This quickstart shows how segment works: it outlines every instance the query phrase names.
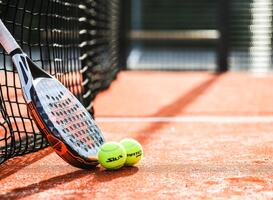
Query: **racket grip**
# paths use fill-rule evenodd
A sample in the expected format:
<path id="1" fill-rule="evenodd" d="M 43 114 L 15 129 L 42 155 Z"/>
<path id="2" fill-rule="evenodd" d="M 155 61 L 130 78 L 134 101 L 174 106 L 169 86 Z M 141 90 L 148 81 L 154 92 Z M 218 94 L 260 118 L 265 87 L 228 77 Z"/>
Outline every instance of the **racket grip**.
<path id="1" fill-rule="evenodd" d="M 19 46 L 11 34 L 3 23 L 1 19 L 0 20 L 0 42 L 3 47 L 8 54 L 9 54 L 14 50 L 21 47 L 19 47 Z"/>

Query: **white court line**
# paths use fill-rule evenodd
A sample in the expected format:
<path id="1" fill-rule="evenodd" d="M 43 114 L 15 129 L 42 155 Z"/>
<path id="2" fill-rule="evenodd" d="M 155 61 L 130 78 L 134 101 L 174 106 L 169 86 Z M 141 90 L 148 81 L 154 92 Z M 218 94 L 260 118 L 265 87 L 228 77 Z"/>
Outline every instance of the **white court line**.
<path id="1" fill-rule="evenodd" d="M 139 123 L 144 122 L 148 123 L 165 122 L 187 123 L 219 123 L 230 124 L 251 123 L 272 123 L 273 125 L 273 116 L 182 116 L 180 117 L 98 117 L 97 116 L 96 121 L 100 122 L 119 123 L 123 122 L 128 123 Z"/>

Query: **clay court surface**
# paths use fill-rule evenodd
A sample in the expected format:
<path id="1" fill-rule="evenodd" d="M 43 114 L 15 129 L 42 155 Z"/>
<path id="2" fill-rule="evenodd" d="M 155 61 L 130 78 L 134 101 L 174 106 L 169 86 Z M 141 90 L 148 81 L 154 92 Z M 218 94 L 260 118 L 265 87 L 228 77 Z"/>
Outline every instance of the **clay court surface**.
<path id="1" fill-rule="evenodd" d="M 81 170 L 68 165 L 49 148 L 35 153 L 9 160 L 0 166 L 1 183 L 0 199 L 231 199 L 273 199 L 273 80 L 273 75 L 261 76 L 255 76 L 249 73 L 233 73 L 217 74 L 202 72 L 146 72 L 127 71 L 120 73 L 117 79 L 108 90 L 100 94 L 94 102 L 97 120 L 105 135 L 106 141 L 119 140 L 125 137 L 132 137 L 140 141 L 144 149 L 144 158 L 137 166 L 114 171 L 106 171 L 100 167 L 90 170 Z"/>

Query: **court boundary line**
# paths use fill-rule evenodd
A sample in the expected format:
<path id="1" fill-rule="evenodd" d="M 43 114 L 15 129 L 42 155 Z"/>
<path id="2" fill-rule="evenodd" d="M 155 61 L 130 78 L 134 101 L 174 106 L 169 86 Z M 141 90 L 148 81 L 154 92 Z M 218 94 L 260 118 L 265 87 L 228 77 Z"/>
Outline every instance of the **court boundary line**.
<path id="1" fill-rule="evenodd" d="M 118 123 L 169 123 L 217 123 L 230 124 L 251 123 L 273 123 L 273 116 L 180 116 L 176 117 L 96 117 L 97 122 Z"/>

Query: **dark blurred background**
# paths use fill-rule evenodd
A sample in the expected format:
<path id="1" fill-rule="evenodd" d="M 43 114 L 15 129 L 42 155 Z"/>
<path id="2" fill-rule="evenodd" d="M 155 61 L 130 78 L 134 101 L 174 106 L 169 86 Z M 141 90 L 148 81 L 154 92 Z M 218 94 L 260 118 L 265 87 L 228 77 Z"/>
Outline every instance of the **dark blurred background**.
<path id="1" fill-rule="evenodd" d="M 197 0 L 193 1 L 189 0 L 127 0 L 122 2 L 123 8 L 127 41 L 126 54 L 129 56 L 126 62 L 129 69 L 153 69 L 176 70 L 208 70 L 225 71 L 229 69 L 234 70 L 248 70 L 256 72 L 269 72 L 272 68 L 272 0 Z"/>

